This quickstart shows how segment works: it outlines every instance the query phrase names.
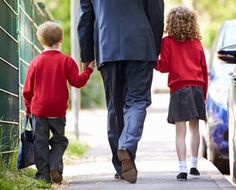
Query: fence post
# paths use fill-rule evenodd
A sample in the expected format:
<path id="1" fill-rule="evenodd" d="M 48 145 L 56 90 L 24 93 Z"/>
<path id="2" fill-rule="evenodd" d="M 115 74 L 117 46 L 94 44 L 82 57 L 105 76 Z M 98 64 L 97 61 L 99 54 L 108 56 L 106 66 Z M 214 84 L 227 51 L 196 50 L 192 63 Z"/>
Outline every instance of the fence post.
<path id="1" fill-rule="evenodd" d="M 71 22 L 70 20 L 71 26 L 71 32 L 70 30 L 71 38 L 71 55 L 74 60 L 78 63 L 79 61 L 79 53 L 78 38 L 77 33 L 78 15 L 78 0 L 70 0 L 70 10 Z M 71 95 L 72 101 L 71 100 L 72 105 L 72 109 L 74 120 L 74 132 L 76 140 L 80 139 L 79 138 L 79 127 L 78 123 L 79 119 L 80 101 L 80 93 L 78 89 L 72 88 L 71 91 L 72 97 Z"/>

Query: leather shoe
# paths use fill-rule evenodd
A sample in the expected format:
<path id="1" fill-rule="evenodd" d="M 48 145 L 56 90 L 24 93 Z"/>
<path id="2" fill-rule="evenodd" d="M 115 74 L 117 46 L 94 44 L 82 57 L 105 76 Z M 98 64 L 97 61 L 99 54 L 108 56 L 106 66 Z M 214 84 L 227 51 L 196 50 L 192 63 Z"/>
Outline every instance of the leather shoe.
<path id="1" fill-rule="evenodd" d="M 137 173 L 138 173 L 134 162 L 131 158 L 127 150 L 123 149 L 122 149 L 118 150 L 118 151 L 117 155 L 122 164 L 121 176 L 127 181 L 131 183 L 136 183 L 137 179 Z"/>
<path id="2" fill-rule="evenodd" d="M 52 181 L 58 184 L 60 184 L 61 183 L 63 179 L 62 175 L 59 171 L 55 170 L 52 170 L 51 173 Z"/>
<path id="3" fill-rule="evenodd" d="M 116 173 L 114 176 L 115 179 L 119 179 L 120 180 L 124 179 L 120 174 Z"/>

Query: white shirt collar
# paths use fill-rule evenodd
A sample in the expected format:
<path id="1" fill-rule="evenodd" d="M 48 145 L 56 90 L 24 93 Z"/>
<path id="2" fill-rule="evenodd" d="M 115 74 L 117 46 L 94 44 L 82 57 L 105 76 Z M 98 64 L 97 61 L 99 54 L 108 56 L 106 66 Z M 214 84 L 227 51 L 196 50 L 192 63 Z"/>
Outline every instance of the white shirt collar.
<path id="1" fill-rule="evenodd" d="M 60 49 L 49 49 L 45 48 L 43 51 L 43 52 L 50 51 L 60 51 Z"/>

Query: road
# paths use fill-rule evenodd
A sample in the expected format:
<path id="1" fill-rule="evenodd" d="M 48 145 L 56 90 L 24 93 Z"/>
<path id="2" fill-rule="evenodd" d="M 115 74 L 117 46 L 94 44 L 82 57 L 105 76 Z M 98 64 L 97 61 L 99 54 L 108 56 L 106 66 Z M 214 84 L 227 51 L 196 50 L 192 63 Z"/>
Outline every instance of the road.
<path id="1" fill-rule="evenodd" d="M 153 97 L 153 101 L 152 105 L 149 109 L 145 123 L 143 135 L 138 147 L 136 163 L 139 172 L 138 179 L 136 184 L 130 184 L 123 180 L 115 180 L 113 177 L 115 172 L 111 162 L 111 156 L 106 133 L 106 110 L 85 110 L 80 112 L 80 139 L 89 144 L 90 148 L 87 153 L 82 159 L 74 160 L 69 164 L 65 165 L 64 174 L 64 182 L 62 186 L 58 186 L 54 189 L 79 190 L 106 190 L 110 189 L 114 190 L 119 189 L 126 190 L 148 190 L 159 189 L 163 190 L 176 189 L 207 190 L 227 190 L 235 189 L 219 172 L 210 162 L 202 158 L 199 161 L 199 169 L 201 173 L 201 177 L 195 178 L 189 177 L 188 181 L 184 182 L 180 182 L 175 179 L 178 172 L 178 165 L 177 156 L 175 150 L 175 129 L 174 125 L 167 124 L 166 120 L 167 114 L 167 110 L 169 98 L 169 94 L 155 94 Z M 187 136 L 186 141 L 189 145 L 189 136 Z M 188 164 L 190 160 L 190 156 L 188 153 Z M 187 151 L 190 152 L 188 145 Z M 69 126 L 66 130 L 70 130 Z"/>

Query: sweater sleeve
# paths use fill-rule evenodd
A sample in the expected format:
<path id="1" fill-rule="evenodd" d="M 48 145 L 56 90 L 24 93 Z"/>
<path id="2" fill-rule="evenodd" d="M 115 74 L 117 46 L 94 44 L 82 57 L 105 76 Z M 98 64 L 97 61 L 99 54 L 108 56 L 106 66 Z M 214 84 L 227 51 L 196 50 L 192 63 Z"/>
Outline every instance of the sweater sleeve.
<path id="1" fill-rule="evenodd" d="M 71 60 L 68 65 L 67 73 L 67 77 L 69 82 L 71 86 L 73 86 L 77 88 L 80 88 L 86 85 L 88 80 L 89 80 L 91 73 L 92 75 L 93 70 L 91 68 L 87 68 L 81 73 L 79 73 L 79 69 L 75 61 L 73 60 Z"/>
<path id="2" fill-rule="evenodd" d="M 26 113 L 30 114 L 31 113 L 30 106 L 31 108 L 31 103 L 34 93 L 34 69 L 33 64 L 29 64 L 31 65 L 29 66 L 25 81 L 23 89 L 23 95 L 26 112 Z"/>
<path id="3" fill-rule="evenodd" d="M 170 63 L 169 59 L 170 53 L 170 48 L 168 46 L 168 41 L 164 38 L 162 41 L 161 46 L 160 55 L 156 63 L 155 69 L 158 71 L 160 71 L 162 73 L 168 73 L 169 71 Z"/>
<path id="4" fill-rule="evenodd" d="M 208 73 L 206 61 L 204 51 L 202 47 L 201 56 L 201 62 L 202 70 L 204 81 L 203 91 L 204 93 L 204 98 L 206 101 L 206 97 L 208 88 Z"/>

